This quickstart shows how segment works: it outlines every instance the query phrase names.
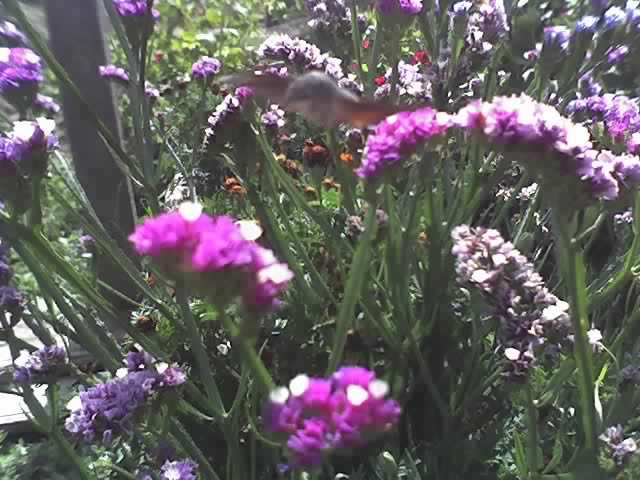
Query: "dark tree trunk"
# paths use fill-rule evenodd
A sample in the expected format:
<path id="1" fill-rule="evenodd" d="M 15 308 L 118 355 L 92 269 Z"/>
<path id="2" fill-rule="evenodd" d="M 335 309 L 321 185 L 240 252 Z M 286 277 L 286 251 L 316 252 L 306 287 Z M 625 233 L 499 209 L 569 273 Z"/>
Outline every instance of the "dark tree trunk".
<path id="1" fill-rule="evenodd" d="M 119 125 L 110 85 L 99 76 L 98 67 L 107 63 L 104 39 L 100 22 L 101 2 L 97 0 L 57 0 L 44 2 L 48 21 L 50 45 L 56 58 L 66 70 L 86 101 L 90 104 L 108 128 L 119 138 Z M 130 248 L 126 239 L 134 225 L 128 197 L 125 177 L 116 165 L 94 126 L 72 92 L 62 89 L 62 99 L 65 125 L 76 173 L 98 217 L 109 232 L 129 254 Z M 97 266 L 99 279 L 131 297 L 135 296 L 135 288 L 126 275 L 111 263 L 108 258 L 98 255 Z M 125 309 L 123 303 L 114 296 L 110 296 L 118 309 Z"/>

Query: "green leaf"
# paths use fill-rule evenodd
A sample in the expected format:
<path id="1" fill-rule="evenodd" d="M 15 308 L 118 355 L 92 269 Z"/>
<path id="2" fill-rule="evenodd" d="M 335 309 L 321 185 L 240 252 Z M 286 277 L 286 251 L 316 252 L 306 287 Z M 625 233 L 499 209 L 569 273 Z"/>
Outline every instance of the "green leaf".
<path id="1" fill-rule="evenodd" d="M 527 461 L 527 457 L 525 453 L 524 446 L 519 433 L 516 430 L 514 433 L 514 447 L 515 445 L 514 457 L 516 464 L 516 466 L 520 474 L 520 478 L 525 479 L 528 474 Z"/>

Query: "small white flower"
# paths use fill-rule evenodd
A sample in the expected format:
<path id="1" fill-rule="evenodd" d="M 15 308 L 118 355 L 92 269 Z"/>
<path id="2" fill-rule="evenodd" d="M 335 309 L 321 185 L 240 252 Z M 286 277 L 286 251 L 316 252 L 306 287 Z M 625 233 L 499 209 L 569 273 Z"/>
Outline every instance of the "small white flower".
<path id="1" fill-rule="evenodd" d="M 192 202 L 183 202 L 179 207 L 179 213 L 186 221 L 193 222 L 197 220 L 201 216 L 203 209 L 202 205 L 198 203 Z"/>
<path id="2" fill-rule="evenodd" d="M 309 387 L 310 383 L 310 379 L 307 375 L 301 374 L 295 377 L 291 380 L 289 385 L 289 389 L 292 395 L 297 397 L 303 395 Z"/>

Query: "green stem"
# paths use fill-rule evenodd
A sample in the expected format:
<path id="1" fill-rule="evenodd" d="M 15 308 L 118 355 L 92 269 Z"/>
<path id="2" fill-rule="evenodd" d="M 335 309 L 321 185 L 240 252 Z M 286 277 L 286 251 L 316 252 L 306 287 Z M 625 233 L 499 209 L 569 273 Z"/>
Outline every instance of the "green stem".
<path id="1" fill-rule="evenodd" d="M 334 372 L 342 359 L 343 352 L 346 344 L 347 334 L 352 325 L 355 314 L 355 308 L 361 292 L 370 264 L 370 252 L 372 243 L 377 231 L 376 218 L 376 206 L 370 203 L 365 224 L 365 231 L 361 238 L 353 258 L 350 274 L 346 284 L 344 297 L 339 309 L 338 316 L 336 321 L 337 325 L 333 346 L 329 360 L 327 370 L 328 374 Z"/>
<path id="2" fill-rule="evenodd" d="M 207 458 L 194 441 L 181 423 L 175 418 L 170 419 L 171 425 L 171 433 L 180 447 L 199 464 L 200 471 L 203 476 L 203 480 L 220 480 L 220 478 L 211 465 Z"/>
<path id="3" fill-rule="evenodd" d="M 187 331 L 190 336 L 191 347 L 195 357 L 199 372 L 210 402 L 212 402 L 212 408 L 218 416 L 223 417 L 225 414 L 224 405 L 210 367 L 209 359 L 202 338 L 199 327 L 194 317 L 188 302 L 188 296 L 186 292 L 186 288 L 184 284 L 178 284 L 176 287 L 176 298 L 182 313 L 183 321 Z"/>
<path id="4" fill-rule="evenodd" d="M 585 269 L 582 254 L 573 242 L 567 229 L 568 221 L 554 209 L 553 218 L 558 244 L 559 261 L 563 268 L 566 283 L 568 287 L 571 301 L 571 316 L 574 333 L 574 351 L 578 374 L 578 379 L 581 401 L 582 420 L 585 438 L 586 449 L 596 456 L 598 445 L 597 414 L 595 409 L 594 386 L 594 378 L 591 360 L 591 348 L 588 341 L 587 332 L 590 328 L 587 311 L 588 307 L 587 303 L 585 277 Z"/>
<path id="5" fill-rule="evenodd" d="M 529 480 L 535 480 L 538 476 L 537 472 L 539 463 L 538 456 L 538 442 L 537 419 L 537 411 L 535 406 L 533 393 L 531 385 L 527 384 L 525 388 L 528 431 L 528 443 L 527 454 L 528 460 Z"/>
<path id="6" fill-rule="evenodd" d="M 254 347 L 254 345 L 250 338 L 242 334 L 239 326 L 235 324 L 231 318 L 223 313 L 220 313 L 220 319 L 232 341 L 232 346 L 238 348 L 245 364 L 252 372 L 255 378 L 264 392 L 269 392 L 275 388 L 275 384 L 272 378 Z"/>
<path id="7" fill-rule="evenodd" d="M 360 31 L 358 26 L 357 15 L 357 5 L 356 0 L 352 0 L 351 5 L 351 29 L 353 46 L 354 50 L 354 54 L 358 67 L 358 75 L 363 86 L 367 85 L 366 84 L 366 80 L 362 64 L 361 42 Z"/>
<path id="8" fill-rule="evenodd" d="M 33 228 L 41 226 L 42 222 L 42 207 L 41 196 L 43 185 L 41 176 L 38 174 L 34 176 L 31 187 L 32 187 L 32 199 L 30 207 L 29 224 L 30 227 Z"/>

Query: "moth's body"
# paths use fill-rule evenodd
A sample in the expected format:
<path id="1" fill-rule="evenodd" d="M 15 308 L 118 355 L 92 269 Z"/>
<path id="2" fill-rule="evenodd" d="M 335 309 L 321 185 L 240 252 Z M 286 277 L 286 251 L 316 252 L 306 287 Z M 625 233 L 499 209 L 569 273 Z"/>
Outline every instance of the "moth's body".
<path id="1" fill-rule="evenodd" d="M 293 78 L 289 77 L 285 78 L 259 71 L 229 76 L 221 80 L 224 82 L 251 87 L 257 95 L 268 98 L 273 102 L 279 104 L 284 110 L 301 114 L 313 122 L 326 128 L 330 128 L 342 123 L 346 123 L 358 127 L 363 127 L 380 121 L 384 118 L 400 110 L 399 108 L 380 102 L 373 102 L 361 101 L 357 95 L 352 92 L 337 85 L 331 77 L 321 71 L 313 71 Z"/>

